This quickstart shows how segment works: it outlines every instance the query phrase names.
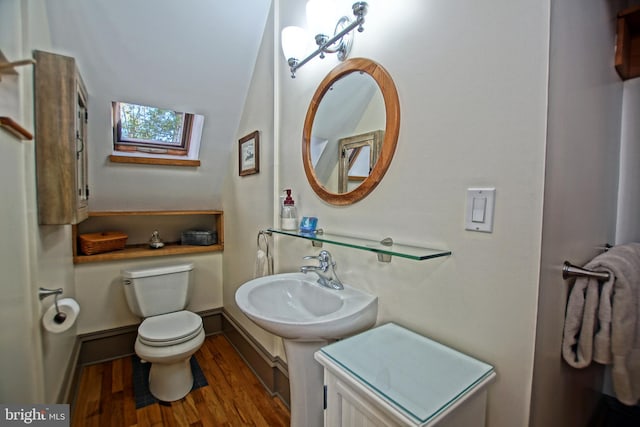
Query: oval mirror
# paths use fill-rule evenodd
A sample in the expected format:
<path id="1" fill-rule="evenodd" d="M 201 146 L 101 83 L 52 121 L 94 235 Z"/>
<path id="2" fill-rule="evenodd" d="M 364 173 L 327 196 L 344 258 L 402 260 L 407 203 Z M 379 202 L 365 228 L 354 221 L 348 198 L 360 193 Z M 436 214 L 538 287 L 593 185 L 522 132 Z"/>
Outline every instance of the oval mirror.
<path id="1" fill-rule="evenodd" d="M 388 72 L 379 64 L 371 60 L 355 57 L 346 61 L 334 68 L 321 82 L 310 103 L 304 123 L 302 152 L 304 169 L 309 182 L 316 194 L 328 203 L 336 205 L 347 205 L 359 201 L 371 192 L 379 183 L 390 165 L 397 143 L 400 121 L 399 101 L 396 88 Z"/>

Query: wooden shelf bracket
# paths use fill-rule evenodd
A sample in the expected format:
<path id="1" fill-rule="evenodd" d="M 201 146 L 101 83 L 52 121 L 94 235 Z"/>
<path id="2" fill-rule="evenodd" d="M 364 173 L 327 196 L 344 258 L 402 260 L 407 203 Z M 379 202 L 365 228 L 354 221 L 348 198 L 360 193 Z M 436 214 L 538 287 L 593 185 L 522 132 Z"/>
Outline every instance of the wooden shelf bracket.
<path id="1" fill-rule="evenodd" d="M 27 65 L 31 65 L 35 64 L 35 60 L 31 59 L 27 59 L 11 62 L 8 61 L 4 54 L 0 50 L 0 81 L 2 75 L 16 75 L 18 74 L 14 67 Z"/>
<path id="2" fill-rule="evenodd" d="M 4 117 L 0 117 L 0 127 L 6 130 L 16 137 L 21 140 L 32 140 L 33 136 L 32 134 L 9 117 L 2 116 Z M 11 62 L 10 63 L 0 49 L 0 82 L 3 75 L 16 75 L 18 74 L 14 67 L 26 65 L 31 65 L 36 62 L 32 59 L 28 59 Z"/>
<path id="3" fill-rule="evenodd" d="M 0 127 L 1 127 L 9 132 L 19 139 L 24 140 L 32 140 L 33 136 L 30 132 L 25 129 L 12 119 L 11 118 L 2 116 L 0 119 Z"/>

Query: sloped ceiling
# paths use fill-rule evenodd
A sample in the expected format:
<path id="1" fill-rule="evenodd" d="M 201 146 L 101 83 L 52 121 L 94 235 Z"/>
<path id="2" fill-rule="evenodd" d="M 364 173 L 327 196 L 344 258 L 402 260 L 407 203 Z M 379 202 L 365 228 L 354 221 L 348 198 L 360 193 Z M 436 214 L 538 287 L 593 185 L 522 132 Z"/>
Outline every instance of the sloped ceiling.
<path id="1" fill-rule="evenodd" d="M 144 201 L 145 197 L 154 197 L 155 187 L 163 187 L 162 178 L 168 174 L 148 167 L 146 175 L 123 167 L 115 173 L 108 171 L 104 164 L 110 149 L 109 106 L 111 101 L 127 101 L 203 114 L 205 118 L 201 155 L 202 165 L 196 173 L 206 175 L 206 185 L 190 177 L 190 189 L 181 197 L 195 200 L 180 200 L 180 204 L 189 203 L 191 208 L 218 207 L 223 178 L 228 167 L 230 151 L 236 142 L 237 129 L 271 4 L 270 0 L 235 1 L 221 0 L 56 0 L 47 3 L 52 47 L 55 52 L 75 57 L 87 86 L 90 98 L 90 140 L 94 145 L 91 151 L 96 201 L 100 210 L 133 207 L 118 205 L 112 187 L 121 187 L 134 179 L 140 184 L 137 193 L 124 195 L 139 202 L 138 209 L 152 208 L 170 208 Z M 207 206 L 197 206 L 196 198 L 208 200 Z"/>

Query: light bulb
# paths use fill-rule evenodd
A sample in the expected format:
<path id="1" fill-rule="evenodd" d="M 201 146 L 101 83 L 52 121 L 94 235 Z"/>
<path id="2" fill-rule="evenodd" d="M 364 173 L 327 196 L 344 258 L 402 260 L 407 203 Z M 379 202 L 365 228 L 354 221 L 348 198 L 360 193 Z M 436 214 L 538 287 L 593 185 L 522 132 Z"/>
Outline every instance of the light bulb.
<path id="1" fill-rule="evenodd" d="M 300 27 L 292 26 L 287 26 L 281 30 L 281 42 L 284 55 L 287 60 L 293 58 L 299 60 L 306 56 L 306 52 L 309 42 L 309 37 L 306 31 Z"/>
<path id="2" fill-rule="evenodd" d="M 322 34 L 331 38 L 334 33 L 334 28 L 338 19 L 336 12 L 336 4 L 335 0 L 309 0 L 306 5 L 307 26 L 313 37 Z"/>

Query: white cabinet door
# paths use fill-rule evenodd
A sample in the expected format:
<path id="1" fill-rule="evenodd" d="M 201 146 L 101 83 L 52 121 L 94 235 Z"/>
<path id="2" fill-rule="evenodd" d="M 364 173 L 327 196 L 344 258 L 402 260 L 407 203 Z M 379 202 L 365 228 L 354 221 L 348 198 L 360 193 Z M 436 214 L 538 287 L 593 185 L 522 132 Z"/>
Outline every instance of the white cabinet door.
<path id="1" fill-rule="evenodd" d="M 329 371 L 325 370 L 325 380 L 327 388 L 327 407 L 325 413 L 325 427 L 374 427 L 401 426 L 372 403 L 362 397 L 360 393 L 332 375 Z"/>

